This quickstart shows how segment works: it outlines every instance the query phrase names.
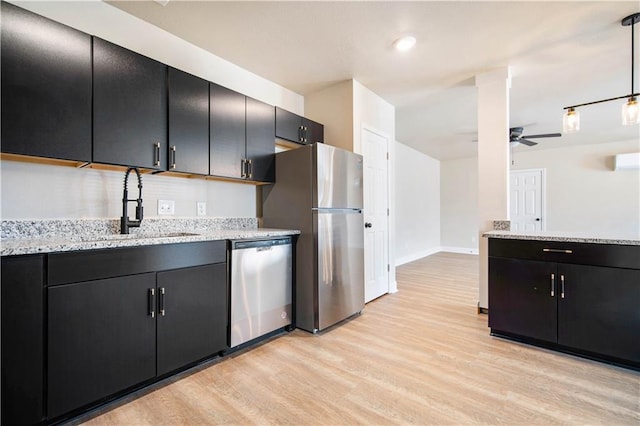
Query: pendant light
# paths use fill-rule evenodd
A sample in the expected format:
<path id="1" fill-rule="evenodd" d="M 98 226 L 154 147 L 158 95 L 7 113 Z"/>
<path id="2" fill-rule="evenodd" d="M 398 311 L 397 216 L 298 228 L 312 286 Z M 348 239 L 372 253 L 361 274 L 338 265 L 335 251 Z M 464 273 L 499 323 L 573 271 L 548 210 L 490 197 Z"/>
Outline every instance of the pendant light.
<path id="1" fill-rule="evenodd" d="M 640 106 L 636 100 L 640 93 L 634 93 L 634 64 L 635 42 L 634 25 L 640 21 L 640 13 L 635 13 L 622 19 L 621 26 L 631 26 L 631 90 L 630 94 L 611 98 L 564 107 L 565 112 L 563 116 L 563 133 L 571 133 L 579 131 L 580 127 L 580 116 L 576 108 L 580 107 L 622 99 L 627 99 L 626 103 L 622 105 L 622 125 L 631 125 L 640 124 Z"/>

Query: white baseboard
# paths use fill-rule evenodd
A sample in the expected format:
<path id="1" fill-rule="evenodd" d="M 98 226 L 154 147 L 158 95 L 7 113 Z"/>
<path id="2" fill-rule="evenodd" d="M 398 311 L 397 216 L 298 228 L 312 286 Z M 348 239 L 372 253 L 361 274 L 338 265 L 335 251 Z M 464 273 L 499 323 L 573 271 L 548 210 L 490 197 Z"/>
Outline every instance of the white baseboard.
<path id="1" fill-rule="evenodd" d="M 397 281 L 393 280 L 389 285 L 389 292 L 387 293 L 392 294 L 398 292 L 398 290 Z"/>
<path id="2" fill-rule="evenodd" d="M 453 253 L 470 254 L 478 255 L 479 253 L 479 249 L 475 248 L 455 247 L 440 247 L 440 251 Z"/>
<path id="3" fill-rule="evenodd" d="M 395 258 L 395 265 L 398 266 L 426 257 L 441 251 L 442 250 L 438 247 L 435 248 L 418 252 L 399 258 Z"/>

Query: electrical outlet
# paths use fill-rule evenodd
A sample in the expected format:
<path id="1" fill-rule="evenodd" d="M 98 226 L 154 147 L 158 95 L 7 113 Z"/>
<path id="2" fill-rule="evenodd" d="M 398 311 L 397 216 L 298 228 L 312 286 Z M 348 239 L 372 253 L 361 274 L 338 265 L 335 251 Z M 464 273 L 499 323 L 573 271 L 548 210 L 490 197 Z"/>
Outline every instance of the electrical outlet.
<path id="1" fill-rule="evenodd" d="M 197 202 L 197 215 L 200 216 L 205 216 L 206 214 L 206 202 Z"/>
<path id="2" fill-rule="evenodd" d="M 158 200 L 158 215 L 174 215 L 175 213 L 175 202 L 172 200 Z"/>

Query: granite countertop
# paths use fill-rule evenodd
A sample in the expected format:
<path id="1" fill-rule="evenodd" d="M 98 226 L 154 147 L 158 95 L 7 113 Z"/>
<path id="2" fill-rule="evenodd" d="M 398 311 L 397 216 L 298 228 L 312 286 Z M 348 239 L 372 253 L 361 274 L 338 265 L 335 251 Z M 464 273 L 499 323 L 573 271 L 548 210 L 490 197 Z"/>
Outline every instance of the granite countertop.
<path id="1" fill-rule="evenodd" d="M 571 242 L 603 244 L 628 245 L 640 245 L 640 236 L 628 236 L 600 235 L 596 232 L 562 232 L 556 231 L 534 232 L 522 232 L 500 231 L 496 230 L 483 233 L 483 237 L 507 239 L 533 240 L 544 241 Z"/>
<path id="2" fill-rule="evenodd" d="M 144 219 L 141 228 L 132 228 L 130 234 L 124 235 L 119 234 L 119 220 L 109 219 L 51 220 L 17 221 L 3 221 L 0 245 L 0 255 L 4 256 L 124 247 L 205 241 L 266 238 L 300 234 L 298 230 L 258 228 L 256 218 L 214 218 L 198 219 L 192 218 L 176 219 Z"/>

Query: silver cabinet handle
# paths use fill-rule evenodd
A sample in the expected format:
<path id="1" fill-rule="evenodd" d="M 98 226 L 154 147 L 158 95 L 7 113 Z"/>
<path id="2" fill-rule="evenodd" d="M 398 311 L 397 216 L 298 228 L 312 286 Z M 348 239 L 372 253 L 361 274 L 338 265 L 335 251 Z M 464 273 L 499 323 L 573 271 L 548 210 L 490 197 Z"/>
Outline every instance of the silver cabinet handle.
<path id="1" fill-rule="evenodd" d="M 551 287 L 550 296 L 553 297 L 554 297 L 555 293 L 555 274 L 552 273 L 551 276 Z"/>
<path id="2" fill-rule="evenodd" d="M 156 142 L 155 144 L 154 142 L 155 152 L 155 157 L 154 164 L 156 167 L 160 166 L 160 146 L 161 146 L 160 142 Z"/>
<path id="3" fill-rule="evenodd" d="M 248 159 L 247 162 L 247 178 L 251 179 L 252 177 L 252 159 Z"/>
<path id="4" fill-rule="evenodd" d="M 164 298 L 165 294 L 165 289 L 163 288 L 160 289 L 159 302 L 159 313 L 161 316 L 165 316 Z"/>
<path id="5" fill-rule="evenodd" d="M 247 174 L 246 169 L 246 159 L 242 158 L 244 159 L 241 159 L 241 176 L 242 178 L 246 178 Z"/>
<path id="6" fill-rule="evenodd" d="M 561 253 L 568 254 L 572 254 L 573 252 L 572 250 L 562 249 L 544 248 L 543 247 L 543 252 Z"/>
<path id="7" fill-rule="evenodd" d="M 170 167 L 171 169 L 175 169 L 176 167 L 176 146 L 174 145 L 175 146 L 171 146 L 170 151 L 171 149 L 171 162 Z"/>
<path id="8" fill-rule="evenodd" d="M 149 312 L 148 312 L 151 317 L 151 318 L 155 318 L 155 290 L 154 288 L 150 288 L 148 292 L 148 298 Z"/>
<path id="9" fill-rule="evenodd" d="M 565 278 L 563 274 L 560 275 L 561 285 L 561 298 L 564 299 L 565 297 Z"/>

